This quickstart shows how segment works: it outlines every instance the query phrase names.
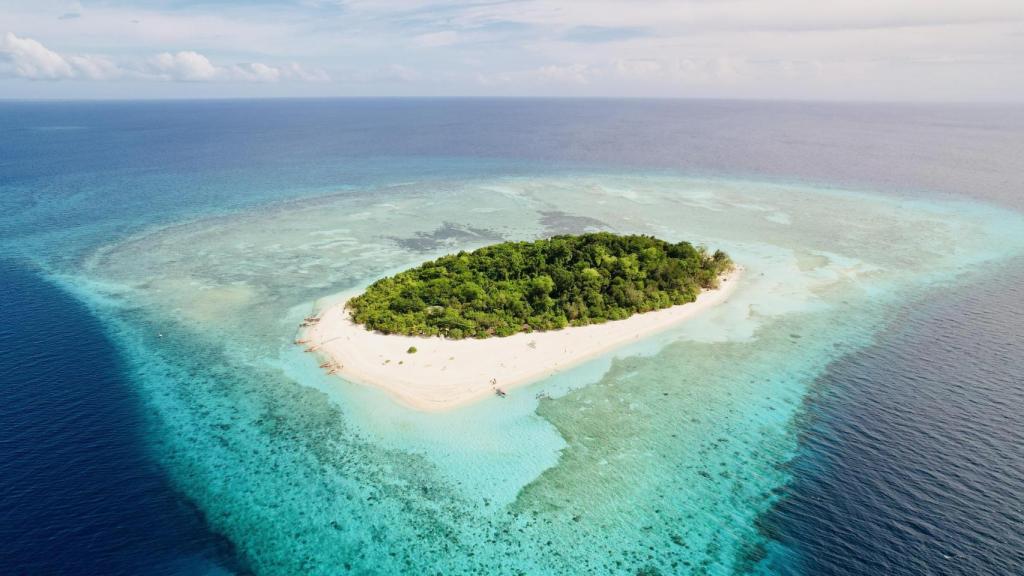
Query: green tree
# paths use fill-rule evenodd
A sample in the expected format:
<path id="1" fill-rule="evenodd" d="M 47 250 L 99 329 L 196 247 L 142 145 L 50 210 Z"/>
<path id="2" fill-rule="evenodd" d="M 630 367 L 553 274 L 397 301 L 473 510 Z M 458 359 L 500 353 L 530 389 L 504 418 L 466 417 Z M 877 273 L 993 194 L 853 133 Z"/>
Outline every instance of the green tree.
<path id="1" fill-rule="evenodd" d="M 363 294 L 348 301 L 354 320 L 380 332 L 414 335 L 441 335 L 451 338 L 504 336 L 523 331 L 552 329 L 625 318 L 633 314 L 693 301 L 701 290 L 716 287 L 720 275 L 734 266 L 727 254 L 719 250 L 711 254 L 686 242 L 670 243 L 648 236 L 621 236 L 609 233 L 597 233 L 574 236 L 561 236 L 530 242 L 508 242 L 443 257 L 374 283 Z"/>

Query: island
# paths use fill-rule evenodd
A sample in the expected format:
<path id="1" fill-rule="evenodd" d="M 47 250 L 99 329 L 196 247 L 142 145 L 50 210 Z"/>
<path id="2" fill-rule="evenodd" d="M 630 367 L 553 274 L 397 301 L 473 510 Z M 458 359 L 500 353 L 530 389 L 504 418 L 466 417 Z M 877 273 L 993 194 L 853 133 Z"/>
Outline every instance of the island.
<path id="1" fill-rule="evenodd" d="M 297 343 L 321 356 L 321 368 L 355 382 L 380 387 L 402 403 L 421 410 L 445 410 L 493 395 L 505 396 L 511 388 L 536 381 L 621 346 L 670 327 L 726 300 L 741 271 L 723 251 L 710 252 L 687 242 L 672 243 L 649 236 L 600 233 L 565 235 L 532 241 L 506 242 L 441 257 L 373 283 L 360 294 L 343 296 L 322 306 L 304 321 Z"/>

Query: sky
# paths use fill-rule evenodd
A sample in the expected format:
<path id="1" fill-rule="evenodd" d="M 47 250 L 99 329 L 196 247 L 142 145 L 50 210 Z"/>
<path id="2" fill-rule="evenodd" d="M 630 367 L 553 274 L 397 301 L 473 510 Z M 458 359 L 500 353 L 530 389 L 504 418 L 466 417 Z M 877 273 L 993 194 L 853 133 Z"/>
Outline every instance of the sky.
<path id="1" fill-rule="evenodd" d="M 0 0 L 0 98 L 152 98 L 410 96 L 652 97 L 886 101 L 1024 101 L 1024 0 L 661 0 L 603 1 L 536 0 L 421 2 L 406 0 L 162 0 L 124 1 Z"/>

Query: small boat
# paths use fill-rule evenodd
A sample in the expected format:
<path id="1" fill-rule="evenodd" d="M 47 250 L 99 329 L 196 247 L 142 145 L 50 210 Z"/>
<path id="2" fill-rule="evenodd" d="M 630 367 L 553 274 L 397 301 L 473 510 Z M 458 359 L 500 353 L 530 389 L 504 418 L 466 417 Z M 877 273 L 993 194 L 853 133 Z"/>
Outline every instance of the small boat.
<path id="1" fill-rule="evenodd" d="M 318 348 L 318 346 L 314 346 L 316 345 L 305 348 L 304 352 L 312 352 L 317 350 Z"/>

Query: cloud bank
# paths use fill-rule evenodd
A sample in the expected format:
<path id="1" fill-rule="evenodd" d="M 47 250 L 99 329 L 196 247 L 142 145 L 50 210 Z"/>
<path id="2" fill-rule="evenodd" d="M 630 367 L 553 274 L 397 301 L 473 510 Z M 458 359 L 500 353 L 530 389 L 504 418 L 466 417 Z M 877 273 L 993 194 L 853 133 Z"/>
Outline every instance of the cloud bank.
<path id="1" fill-rule="evenodd" d="M 20 37 L 8 31 L 0 40 L 0 75 L 32 80 L 54 81 L 75 79 L 96 81 L 120 79 L 151 80 L 182 82 L 255 82 L 272 83 L 288 80 L 307 82 L 327 82 L 331 77 L 319 68 L 308 68 L 294 62 L 281 65 L 270 65 L 258 62 L 216 65 L 201 53 L 189 50 L 159 53 L 141 63 L 116 63 L 104 57 L 91 55 L 62 54 L 50 49 L 35 39 Z"/>
<path id="2" fill-rule="evenodd" d="M 7 0 L 3 22 L 11 31 L 0 38 L 0 79 L 6 91 L 73 97 L 72 91 L 119 94 L 116 83 L 151 81 L 150 94 L 316 95 L 621 96 L 895 100 L 1024 100 L 1024 4 L 1019 0 L 832 0 L 809 3 L 803 0 L 534 0 L 421 2 L 414 0 L 309 0 L 248 3 L 223 2 L 111 1 L 69 5 L 67 0 Z"/>
<path id="3" fill-rule="evenodd" d="M 30 38 L 21 38 L 8 31 L 0 40 L 0 72 L 24 78 L 36 80 L 58 80 L 76 78 L 99 80 L 115 78 L 121 74 L 119 68 L 108 60 L 96 56 L 74 55 L 64 56 L 47 48 L 39 42 Z"/>

